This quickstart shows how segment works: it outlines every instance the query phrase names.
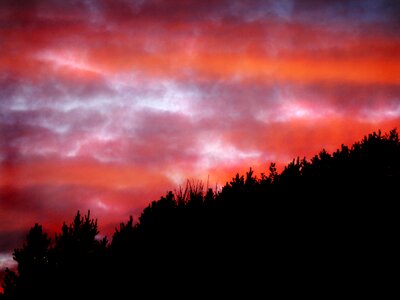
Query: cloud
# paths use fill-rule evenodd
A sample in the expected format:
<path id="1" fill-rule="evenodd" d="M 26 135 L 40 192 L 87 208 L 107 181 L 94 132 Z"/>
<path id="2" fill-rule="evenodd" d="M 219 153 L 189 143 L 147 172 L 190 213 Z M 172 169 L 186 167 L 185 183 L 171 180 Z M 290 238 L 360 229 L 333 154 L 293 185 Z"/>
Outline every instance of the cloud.
<path id="1" fill-rule="evenodd" d="M 46 1 L 0 1 L 0 168 L 0 252 L 9 251 L 20 243 L 26 230 L 36 222 L 41 222 L 51 231 L 58 230 L 62 221 L 71 219 L 76 210 L 92 209 L 106 233 L 111 233 L 115 225 L 132 214 L 137 216 L 146 204 L 191 177 L 222 184 L 238 171 L 244 172 L 250 165 L 263 172 L 272 160 L 281 166 L 297 156 L 311 156 L 324 147 L 332 152 L 343 143 L 351 143 L 374 129 L 389 130 L 399 124 L 400 110 L 400 63 L 399 6 L 397 1 L 253 1 L 151 1 Z"/>

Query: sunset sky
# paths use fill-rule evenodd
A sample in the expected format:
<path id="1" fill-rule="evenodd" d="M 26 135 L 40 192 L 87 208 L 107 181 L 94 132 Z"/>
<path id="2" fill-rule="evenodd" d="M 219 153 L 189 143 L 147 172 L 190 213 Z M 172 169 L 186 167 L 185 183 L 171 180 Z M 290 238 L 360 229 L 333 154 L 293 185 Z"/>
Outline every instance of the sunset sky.
<path id="1" fill-rule="evenodd" d="M 282 166 L 298 156 L 311 156 L 323 148 L 331 152 L 343 144 L 352 143 L 373 130 L 387 131 L 400 125 L 400 1 L 392 0 L 327 1 L 295 0 L 264 1 L 206 0 L 88 0 L 84 1 L 44 0 L 0 0 L 0 269 L 9 264 L 11 250 L 20 245 L 28 229 L 37 221 L 50 231 L 59 229 L 63 221 L 70 221 L 78 209 L 85 211 L 89 208 L 99 220 L 101 232 L 109 235 L 119 222 L 128 220 L 129 215 L 137 217 L 147 204 L 191 178 L 222 185 L 237 172 L 244 172 L 251 166 L 258 172 L 267 172 L 270 161 Z"/>

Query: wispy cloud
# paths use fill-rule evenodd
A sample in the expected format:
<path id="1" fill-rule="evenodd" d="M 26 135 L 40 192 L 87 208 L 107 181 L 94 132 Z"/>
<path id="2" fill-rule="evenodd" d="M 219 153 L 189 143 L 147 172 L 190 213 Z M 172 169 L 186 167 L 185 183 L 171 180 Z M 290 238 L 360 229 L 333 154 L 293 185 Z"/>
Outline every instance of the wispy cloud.
<path id="1" fill-rule="evenodd" d="M 400 117 L 400 6 L 398 1 L 233 1 L 229 0 L 199 1 L 84 1 L 0 1 L 0 252 L 6 252 L 16 246 L 29 226 L 38 220 L 52 231 L 79 209 L 92 209 L 107 233 L 112 231 L 115 224 L 130 214 L 138 215 L 145 205 L 189 177 L 205 179 L 210 175 L 210 182 L 224 183 L 233 173 L 253 166 L 265 169 L 268 162 L 275 161 L 282 165 L 296 156 L 309 156 L 324 147 L 331 151 L 343 143 L 350 143 L 374 129 L 388 130 L 399 125 Z"/>

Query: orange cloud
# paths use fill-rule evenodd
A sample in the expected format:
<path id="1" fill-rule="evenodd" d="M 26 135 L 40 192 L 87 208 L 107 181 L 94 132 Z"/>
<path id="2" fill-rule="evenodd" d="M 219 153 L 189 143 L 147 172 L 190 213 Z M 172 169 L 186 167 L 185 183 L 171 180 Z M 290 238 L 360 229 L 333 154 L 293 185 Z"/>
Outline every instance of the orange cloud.
<path id="1" fill-rule="evenodd" d="M 70 185 L 77 185 L 91 187 L 100 187 L 120 189 L 132 188 L 132 189 L 150 185 L 156 182 L 163 186 L 171 182 L 163 176 L 146 169 L 135 166 L 117 166 L 84 161 L 76 162 L 50 161 L 40 161 L 38 162 L 28 162 L 20 164 L 4 166 L 1 168 L 3 176 L 0 177 L 0 186 L 15 186 L 44 185 L 52 184 L 57 185 L 61 184 Z"/>
<path id="2" fill-rule="evenodd" d="M 38 73 L 68 73 L 72 76 L 99 72 L 107 76 L 121 72 L 139 72 L 151 76 L 179 78 L 186 76 L 187 72 L 208 78 L 218 78 L 227 79 L 239 77 L 243 79 L 271 81 L 279 80 L 305 83 L 326 81 L 371 84 L 398 84 L 400 80 L 398 75 L 400 68 L 399 57 L 400 41 L 387 34 L 378 26 L 372 27 L 368 24 L 360 28 L 367 33 L 363 35 L 341 29 L 335 31 L 328 27 L 317 27 L 312 24 L 291 23 L 282 25 L 280 20 L 248 23 L 197 21 L 193 23 L 167 22 L 148 17 L 129 20 L 123 19 L 111 25 L 114 30 L 96 30 L 89 24 L 71 22 L 50 27 L 47 23 L 38 23 L 27 36 L 25 28 L 3 29 L 2 33 L 7 42 L 3 46 L 4 55 L 0 59 L 0 69 L 36 77 Z M 51 53 L 51 59 L 46 59 L 46 53 Z M 80 32 L 80 37 L 76 37 L 76 32 Z"/>

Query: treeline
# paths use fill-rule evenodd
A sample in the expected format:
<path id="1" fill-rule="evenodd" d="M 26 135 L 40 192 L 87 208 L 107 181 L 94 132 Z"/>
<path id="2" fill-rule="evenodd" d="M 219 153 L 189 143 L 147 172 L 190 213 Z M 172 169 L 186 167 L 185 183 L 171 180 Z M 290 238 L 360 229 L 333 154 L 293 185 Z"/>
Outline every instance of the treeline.
<path id="1" fill-rule="evenodd" d="M 324 150 L 310 160 L 297 158 L 278 173 L 274 164 L 269 165 L 269 173 L 256 177 L 252 169 L 243 176 L 238 174 L 219 191 L 207 189 L 199 182 L 188 182 L 185 188 L 167 194 L 145 208 L 136 224 L 131 217 L 126 223 L 121 223 L 110 240 L 98 238 L 97 221 L 90 216 L 90 212 L 83 216 L 78 212 L 71 224 L 62 226 L 61 231 L 52 240 L 38 223 L 31 229 L 23 246 L 14 251 L 14 258 L 18 265 L 17 273 L 7 269 L 3 284 L 4 292 L 0 299 L 59 299 L 107 297 L 120 299 L 127 295 L 144 294 L 148 296 L 178 294 L 187 289 L 193 294 L 184 294 L 189 298 L 201 294 L 210 297 L 209 290 L 226 288 L 234 291 L 250 280 L 254 289 L 287 282 L 291 278 L 301 282 L 308 277 L 310 287 L 349 283 L 356 278 L 374 278 L 378 274 L 385 276 L 384 267 L 391 264 L 394 257 L 398 236 L 398 210 L 400 174 L 400 145 L 398 132 L 393 130 L 386 134 L 372 133 L 350 147 L 343 146 L 331 155 Z"/>

